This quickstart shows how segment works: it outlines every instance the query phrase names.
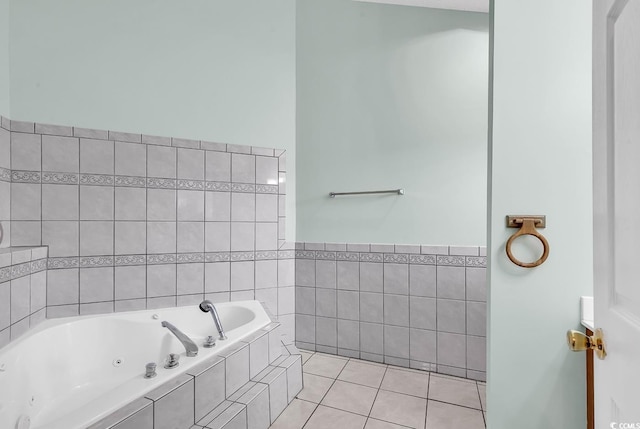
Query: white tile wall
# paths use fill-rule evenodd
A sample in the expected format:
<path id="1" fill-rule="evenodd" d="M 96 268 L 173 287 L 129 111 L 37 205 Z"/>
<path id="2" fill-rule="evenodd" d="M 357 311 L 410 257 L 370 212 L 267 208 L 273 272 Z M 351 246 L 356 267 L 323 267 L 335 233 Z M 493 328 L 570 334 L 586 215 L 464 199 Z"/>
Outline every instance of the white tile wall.
<path id="1" fill-rule="evenodd" d="M 4 119 L 0 131 L 0 225 L 5 232 L 0 247 L 9 247 L 11 235 L 15 246 L 49 246 L 49 286 L 45 292 L 48 318 L 92 312 L 123 311 L 168 305 L 191 305 L 204 297 L 217 300 L 265 298 L 272 312 L 293 324 L 286 330 L 293 333 L 294 295 L 294 255 L 284 241 L 284 189 L 278 186 L 279 179 L 285 172 L 285 151 L 109 131 L 10 121 Z M 290 288 L 278 293 L 278 287 Z"/>
<path id="2" fill-rule="evenodd" d="M 324 352 L 478 379 L 485 379 L 486 321 L 486 260 L 484 247 L 314 243 L 296 243 L 296 340 L 299 347 Z"/>

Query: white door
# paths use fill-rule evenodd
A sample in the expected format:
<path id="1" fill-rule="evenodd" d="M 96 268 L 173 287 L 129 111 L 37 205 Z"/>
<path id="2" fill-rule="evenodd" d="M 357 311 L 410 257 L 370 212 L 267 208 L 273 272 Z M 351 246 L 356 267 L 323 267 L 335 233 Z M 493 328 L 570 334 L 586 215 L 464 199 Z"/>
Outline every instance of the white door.
<path id="1" fill-rule="evenodd" d="M 595 327 L 603 329 L 608 355 L 605 360 L 595 360 L 595 425 L 597 429 L 640 427 L 640 0 L 594 0 L 593 101 L 594 125 L 593 144 L 594 170 L 594 263 Z"/>

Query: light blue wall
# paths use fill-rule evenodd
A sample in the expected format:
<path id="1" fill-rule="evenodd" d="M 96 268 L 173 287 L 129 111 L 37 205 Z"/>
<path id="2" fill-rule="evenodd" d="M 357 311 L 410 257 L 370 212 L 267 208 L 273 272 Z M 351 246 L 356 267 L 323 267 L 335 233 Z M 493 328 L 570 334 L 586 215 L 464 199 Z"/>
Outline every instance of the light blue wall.
<path id="1" fill-rule="evenodd" d="M 10 91 L 9 58 L 9 30 L 10 0 L 0 0 L 0 116 L 10 117 Z"/>
<path id="2" fill-rule="evenodd" d="M 582 429 L 586 426 L 585 397 L 585 354 L 569 352 L 565 340 L 565 331 L 580 328 L 579 297 L 592 294 L 591 86 L 591 3 L 580 0 L 495 0 L 492 166 L 490 171 L 491 191 L 489 320 L 488 403 L 488 427 L 492 429 L 512 428 L 527 429 L 553 428 Z M 547 216 L 547 228 L 541 231 L 550 243 L 550 256 L 544 264 L 534 269 L 519 268 L 511 263 L 505 255 L 505 241 L 516 231 L 505 228 L 505 216 L 510 214 L 539 214 Z"/>
<path id="3" fill-rule="evenodd" d="M 453 244 L 485 245 L 486 240 L 486 179 L 488 56 L 488 15 L 412 7 L 384 5 L 343 0 L 299 0 L 297 17 L 297 98 L 298 128 L 297 185 L 298 241 L 312 241 Z M 405 188 L 406 196 L 349 197 L 328 199 L 329 191 L 371 190 Z"/>
<path id="4" fill-rule="evenodd" d="M 12 2 L 11 27 L 12 46 L 11 53 L 11 119 L 208 140 L 226 143 L 283 148 L 288 150 L 288 159 L 295 160 L 295 0 L 193 0 L 186 2 L 163 0 L 55 0 L 21 0 Z M 295 166 L 292 161 L 289 166 L 288 232 L 291 240 L 295 229 Z"/>

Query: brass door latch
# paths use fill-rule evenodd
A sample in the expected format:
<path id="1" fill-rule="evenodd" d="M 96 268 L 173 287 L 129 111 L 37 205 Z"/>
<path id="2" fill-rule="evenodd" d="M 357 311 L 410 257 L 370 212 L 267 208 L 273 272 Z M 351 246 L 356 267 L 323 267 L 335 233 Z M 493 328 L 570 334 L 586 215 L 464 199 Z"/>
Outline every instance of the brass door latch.
<path id="1" fill-rule="evenodd" d="M 575 352 L 589 350 L 594 350 L 597 356 L 601 360 L 605 358 L 607 354 L 602 330 L 598 328 L 595 331 L 593 336 L 588 336 L 581 332 L 574 330 L 567 331 L 567 343 L 570 350 Z"/>

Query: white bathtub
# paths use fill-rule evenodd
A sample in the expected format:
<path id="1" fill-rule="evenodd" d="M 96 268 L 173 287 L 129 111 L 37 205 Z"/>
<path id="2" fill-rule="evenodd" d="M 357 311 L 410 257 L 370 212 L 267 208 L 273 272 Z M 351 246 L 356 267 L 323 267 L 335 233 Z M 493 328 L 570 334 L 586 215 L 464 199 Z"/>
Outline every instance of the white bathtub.
<path id="1" fill-rule="evenodd" d="M 203 339 L 209 335 L 218 335 L 210 313 L 204 313 L 194 306 L 77 317 L 47 320 L 23 337 L 0 350 L 0 428 L 13 429 L 22 415 L 31 419 L 31 429 L 83 429 L 93 423 L 213 355 L 219 353 L 249 334 L 269 324 L 271 320 L 258 300 L 216 304 L 227 338 L 212 348 L 202 348 Z M 168 321 L 189 336 L 199 347 L 198 357 L 186 357 L 184 347 L 168 329 L 161 326 L 161 321 Z M 169 353 L 180 353 L 180 365 L 174 369 L 164 369 L 164 360 Z M 150 379 L 144 379 L 145 365 L 150 362 L 157 362 L 157 377 Z"/>

